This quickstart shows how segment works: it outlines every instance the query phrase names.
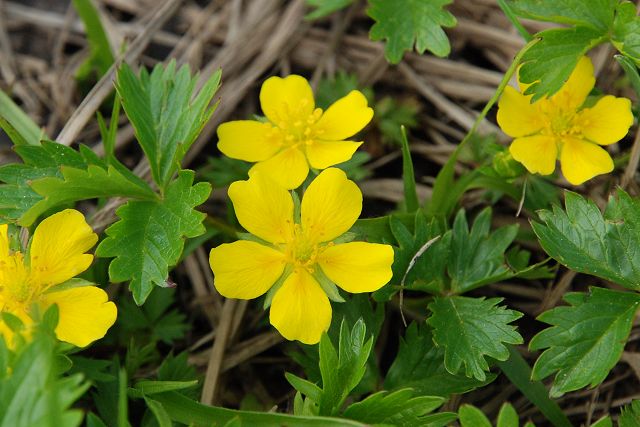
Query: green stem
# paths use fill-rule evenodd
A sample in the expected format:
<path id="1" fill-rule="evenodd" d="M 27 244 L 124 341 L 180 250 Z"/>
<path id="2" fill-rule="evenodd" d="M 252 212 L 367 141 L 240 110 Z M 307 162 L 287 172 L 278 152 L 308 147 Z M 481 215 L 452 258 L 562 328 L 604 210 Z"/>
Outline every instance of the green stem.
<path id="1" fill-rule="evenodd" d="M 526 42 L 530 42 L 533 38 L 533 37 L 524 27 L 520 22 L 511 8 L 504 0 L 498 0 L 498 4 L 507 18 L 508 18 L 513 25 Z"/>

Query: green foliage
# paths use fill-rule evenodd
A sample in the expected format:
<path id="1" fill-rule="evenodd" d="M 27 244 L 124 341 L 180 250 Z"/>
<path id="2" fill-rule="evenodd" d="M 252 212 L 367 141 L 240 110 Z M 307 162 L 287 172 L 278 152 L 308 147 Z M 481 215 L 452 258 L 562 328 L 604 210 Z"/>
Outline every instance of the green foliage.
<path id="1" fill-rule="evenodd" d="M 540 356 L 534 365 L 532 377 L 536 379 L 543 379 L 557 371 L 553 385 L 550 391 L 551 396 L 560 396 L 567 392 L 579 389 L 588 385 L 594 387 L 603 381 L 612 367 L 616 364 L 619 359 L 629 334 L 635 314 L 640 303 L 640 295 L 599 288 L 591 288 L 590 293 L 569 293 L 563 297 L 571 306 L 557 307 L 542 314 L 537 319 L 553 326 L 535 335 L 528 346 L 533 350 L 546 349 Z"/>
<path id="2" fill-rule="evenodd" d="M 399 390 L 405 388 L 411 388 L 417 395 L 426 396 L 439 396 L 447 398 L 452 394 L 462 394 L 487 384 L 494 380 L 496 376 L 489 372 L 483 382 L 463 375 L 455 375 L 448 372 L 444 365 L 445 355 L 444 348 L 434 345 L 431 329 L 426 325 L 413 323 L 407 328 L 404 339 L 401 338 L 398 353 L 387 373 L 384 382 L 384 388 L 388 390 Z"/>
<path id="3" fill-rule="evenodd" d="M 59 362 L 60 348 L 53 332 L 58 320 L 57 308 L 53 307 L 46 312 L 33 333 L 29 343 L 20 343 L 12 350 L 8 349 L 4 338 L 0 334 L 0 427 L 33 427 L 78 426 L 83 421 L 83 411 L 70 409 L 71 405 L 87 391 L 89 385 L 80 373 L 65 377 Z"/>
<path id="4" fill-rule="evenodd" d="M 179 174 L 177 179 L 169 184 L 163 199 L 156 202 L 146 201 L 130 201 L 115 212 L 121 219 L 106 230 L 107 238 L 101 242 L 96 251 L 96 255 L 102 257 L 115 257 L 109 268 L 109 274 L 112 281 L 119 282 L 130 280 L 130 288 L 137 304 L 143 304 L 154 285 L 166 287 L 169 267 L 177 263 L 182 252 L 185 238 L 198 236 L 205 231 L 202 221 L 205 215 L 193 209 L 208 199 L 211 188 L 208 183 L 198 183 L 193 186 L 194 172 L 183 169 Z"/>
<path id="5" fill-rule="evenodd" d="M 73 5 L 82 21 L 87 35 L 90 51 L 90 56 L 78 69 L 75 76 L 80 80 L 85 80 L 95 70 L 98 78 L 106 73 L 114 61 L 114 58 L 110 44 L 103 26 L 100 20 L 98 11 L 91 0 L 72 0 Z"/>
<path id="6" fill-rule="evenodd" d="M 630 404 L 623 407 L 618 421 L 618 427 L 635 427 L 640 425 L 640 400 L 633 400 Z"/>
<path id="7" fill-rule="evenodd" d="M 414 396 L 413 390 L 406 388 L 393 392 L 381 391 L 372 395 L 361 401 L 351 404 L 343 413 L 344 417 L 369 424 L 381 424 L 402 427 L 429 427 L 444 426 L 457 418 L 455 413 L 447 413 L 429 414 L 444 403 L 444 398 L 429 396 Z"/>
<path id="8" fill-rule="evenodd" d="M 405 207 L 407 212 L 416 212 L 419 208 L 419 203 L 416 188 L 414 169 L 405 128 L 401 128 L 402 139 L 401 148 L 402 148 L 403 168 L 402 176 L 404 189 L 404 199 Z"/>
<path id="9" fill-rule="evenodd" d="M 487 417 L 480 410 L 474 406 L 469 404 L 465 404 L 460 407 L 458 415 L 461 427 L 492 427 L 491 423 Z M 496 427 L 519 427 L 519 417 L 512 405 L 508 403 L 504 403 L 501 407 L 498 416 Z M 524 427 L 534 427 L 533 423 L 527 422 Z"/>
<path id="10" fill-rule="evenodd" d="M 308 5 L 314 8 L 314 10 L 306 15 L 305 18 L 311 20 L 320 18 L 328 15 L 344 8 L 352 4 L 354 0 L 306 0 Z"/>
<path id="11" fill-rule="evenodd" d="M 596 46 L 604 42 L 610 42 L 622 53 L 632 58 L 637 63 L 640 59 L 640 19 L 636 15 L 635 5 L 631 2 L 614 0 L 563 0 L 551 2 L 542 2 L 535 0 L 510 0 L 509 5 L 519 15 L 526 18 L 568 25 L 570 27 L 545 30 L 535 36 L 540 40 L 526 51 L 523 57 L 523 64 L 519 72 L 520 81 L 532 84 L 525 93 L 533 95 L 532 101 L 552 95 L 560 89 L 575 67 L 580 57 Z"/>
<path id="12" fill-rule="evenodd" d="M 149 162 L 154 180 L 161 190 L 165 190 L 171 178 L 180 167 L 181 160 L 215 110 L 215 106 L 210 108 L 209 105 L 218 88 L 221 74 L 216 71 L 197 94 L 193 93 L 198 80 L 197 76 L 192 78 L 188 67 L 184 66 L 176 70 L 176 64 L 173 60 L 166 67 L 160 64 L 156 66 L 150 74 L 143 68 L 138 77 L 126 63 L 119 70 L 116 86 L 126 113 L 135 130 L 136 136 Z"/>
<path id="13" fill-rule="evenodd" d="M 128 298 L 124 298 L 119 301 L 119 311 L 117 321 L 117 332 L 120 337 L 120 341 L 125 343 L 134 338 L 139 342 L 152 342 L 161 341 L 167 344 L 171 344 L 175 341 L 183 338 L 189 326 L 186 322 L 186 316 L 175 309 L 170 308 L 175 299 L 175 290 L 168 288 L 160 288 L 151 293 L 142 307 L 138 306 Z"/>
<path id="14" fill-rule="evenodd" d="M 400 101 L 390 97 L 384 97 L 375 103 L 374 110 L 374 122 L 380 131 L 382 142 L 391 145 L 401 145 L 403 138 L 401 128 L 412 129 L 418 127 L 418 113 L 419 104 L 412 98 Z"/>
<path id="15" fill-rule="evenodd" d="M 38 145 L 41 139 L 46 138 L 43 130 L 39 128 L 37 124 L 26 114 L 15 103 L 4 91 L 0 90 L 0 126 L 7 134 L 16 146 L 23 145 Z"/>
<path id="16" fill-rule="evenodd" d="M 386 39 L 385 54 L 388 61 L 392 63 L 399 63 L 405 51 L 414 49 L 421 54 L 427 49 L 439 57 L 447 56 L 450 52 L 450 46 L 447 36 L 441 27 L 454 27 L 457 22 L 454 16 L 442 7 L 451 4 L 451 0 L 405 0 L 400 8 L 395 0 L 370 0 L 370 6 L 367 12 L 370 17 L 377 22 L 370 29 L 370 39 L 375 40 Z"/>
<path id="17" fill-rule="evenodd" d="M 616 198 L 611 198 L 604 215 L 600 211 L 593 201 L 587 200 L 575 193 L 565 192 L 565 211 L 555 205 L 552 211 L 543 211 L 538 214 L 542 223 L 533 222 L 532 226 L 544 250 L 552 257 L 570 269 L 612 281 L 632 290 L 640 290 L 640 271 L 637 267 L 640 263 L 640 203 L 620 189 Z"/>
<path id="18" fill-rule="evenodd" d="M 499 298 L 472 298 L 457 296 L 442 298 L 436 298 L 428 307 L 432 314 L 426 322 L 433 328 L 433 340 L 439 347 L 443 347 L 445 351 L 445 366 L 448 372 L 455 374 L 461 371 L 464 364 L 464 372 L 466 376 L 482 381 L 486 380 L 489 366 L 486 356 L 499 360 L 506 360 L 509 356 L 508 348 L 503 344 L 519 344 L 524 343 L 522 337 L 510 323 L 521 317 L 521 313 L 496 305 L 503 300 Z"/>

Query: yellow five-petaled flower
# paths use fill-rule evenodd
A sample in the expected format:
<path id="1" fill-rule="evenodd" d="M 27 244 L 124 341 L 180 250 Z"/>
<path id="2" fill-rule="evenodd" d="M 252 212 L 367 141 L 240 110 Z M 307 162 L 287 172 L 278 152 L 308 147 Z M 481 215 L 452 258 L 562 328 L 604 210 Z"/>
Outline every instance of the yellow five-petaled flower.
<path id="1" fill-rule="evenodd" d="M 263 242 L 243 240 L 218 246 L 211 251 L 210 262 L 215 278 L 215 286 L 222 295 L 230 298 L 251 299 L 266 293 L 276 282 L 280 284 L 273 297 L 270 309 L 270 321 L 285 338 L 309 344 L 317 343 L 323 331 L 328 329 L 331 319 L 331 308 L 329 300 L 321 285 L 326 278 L 347 292 L 358 293 L 375 291 L 387 283 L 392 276 L 393 250 L 389 245 L 362 242 L 336 243 L 332 242 L 350 229 L 360 215 L 362 207 L 362 194 L 354 182 L 348 180 L 344 172 L 336 168 L 329 168 L 320 173 L 308 187 L 301 202 L 299 224 L 294 220 L 294 201 L 287 191 L 259 172 L 251 174 L 249 180 L 236 182 L 230 186 L 229 192 L 238 220 L 244 228 Z"/>
<path id="2" fill-rule="evenodd" d="M 337 101 L 324 112 L 319 108 L 315 108 L 315 102 L 312 90 L 306 79 L 297 75 L 290 75 L 285 78 L 271 77 L 263 83 L 260 93 L 260 104 L 267 121 L 263 122 L 251 120 L 233 121 L 221 124 L 217 131 L 219 140 L 218 147 L 220 151 L 229 157 L 256 163 L 251 170 L 262 172 L 285 188 L 294 189 L 301 185 L 308 175 L 309 168 L 322 169 L 349 160 L 355 151 L 363 142 L 346 141 L 367 125 L 373 116 L 373 110 L 367 106 L 367 100 L 361 92 L 355 90 Z"/>
<path id="3" fill-rule="evenodd" d="M 545 175 L 554 173 L 556 160 L 559 158 L 563 175 L 571 184 L 578 185 L 600 174 L 611 172 L 613 168 L 613 162 L 609 154 L 601 146 L 615 143 L 625 136 L 633 122 L 631 103 L 628 99 L 609 95 L 601 97 L 592 107 L 582 107 L 595 84 L 593 65 L 588 57 L 582 57 L 567 81 L 557 93 L 534 103 L 530 103 L 531 96 L 522 95 L 528 86 L 520 83 L 520 92 L 511 87 L 507 87 L 499 102 L 497 121 L 504 132 L 515 139 L 509 148 L 513 158 L 522 163 L 530 172 Z"/>
<path id="4" fill-rule="evenodd" d="M 95 286 L 74 286 L 63 283 L 86 270 L 93 261 L 93 255 L 84 253 L 97 243 L 98 238 L 79 211 L 68 209 L 48 217 L 39 224 L 32 237 L 27 257 L 20 251 L 11 252 L 8 236 L 8 225 L 0 225 L 0 312 L 7 312 L 19 318 L 28 330 L 32 324 L 31 311 L 35 306 L 44 312 L 53 304 L 58 305 L 59 319 L 55 332 L 57 339 L 82 347 L 104 336 L 115 321 L 118 312 L 114 303 L 109 302 L 107 294 L 101 289 Z M 0 318 L 0 332 L 10 346 L 13 339 L 13 332 Z"/>

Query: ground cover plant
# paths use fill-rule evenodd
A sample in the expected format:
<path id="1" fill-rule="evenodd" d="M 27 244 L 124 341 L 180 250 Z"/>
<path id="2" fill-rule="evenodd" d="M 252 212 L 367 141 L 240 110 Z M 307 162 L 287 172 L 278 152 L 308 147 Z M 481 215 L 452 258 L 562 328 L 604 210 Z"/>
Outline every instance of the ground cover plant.
<path id="1" fill-rule="evenodd" d="M 75 0 L 68 2 L 0 2 L 0 368 L 0 426 L 369 426 L 640 426 L 640 357 L 636 317 L 640 304 L 640 232 L 638 98 L 640 91 L 640 21 L 635 3 L 623 0 L 476 0 L 454 4 L 446 0 L 166 1 Z"/>

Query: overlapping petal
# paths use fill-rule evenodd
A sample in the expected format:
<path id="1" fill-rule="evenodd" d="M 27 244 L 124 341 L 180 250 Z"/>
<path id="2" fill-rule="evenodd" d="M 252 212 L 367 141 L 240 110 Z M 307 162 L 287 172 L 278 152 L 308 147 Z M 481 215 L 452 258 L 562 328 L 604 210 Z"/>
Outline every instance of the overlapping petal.
<path id="1" fill-rule="evenodd" d="M 306 152 L 309 163 L 313 168 L 320 169 L 324 169 L 329 167 L 349 160 L 357 149 L 363 142 L 343 141 L 323 141 L 319 140 L 314 142 L 306 147 Z"/>
<path id="2" fill-rule="evenodd" d="M 293 202 L 289 193 L 283 188 L 277 185 L 265 175 L 259 172 L 254 172 L 248 181 L 238 181 L 231 184 L 228 191 L 229 196 L 233 203 L 238 220 L 243 227 L 252 234 L 266 241 L 273 243 L 283 243 L 291 238 L 293 230 Z"/>
<path id="3" fill-rule="evenodd" d="M 93 255 L 84 253 L 97 243 L 98 238 L 86 221 L 81 213 L 72 209 L 66 209 L 43 220 L 35 230 L 30 247 L 30 266 L 32 283 L 36 284 L 45 288 L 55 284 L 60 284 L 86 270 L 92 262 Z"/>
<path id="4" fill-rule="evenodd" d="M 576 110 L 582 106 L 595 84 L 594 67 L 589 57 L 583 56 L 578 62 L 575 68 L 568 79 L 559 91 L 550 98 L 558 103 L 566 110 Z"/>
<path id="5" fill-rule="evenodd" d="M 326 276 L 344 290 L 351 293 L 373 292 L 385 285 L 392 277 L 391 265 L 394 259 L 394 251 L 390 245 L 361 242 L 351 242 L 332 246 L 324 250 L 319 257 L 318 262 Z"/>
<path id="6" fill-rule="evenodd" d="M 231 158 L 252 162 L 257 162 L 266 160 L 275 155 L 282 146 L 278 131 L 270 124 L 249 120 L 242 120 L 223 123 L 217 129 L 219 150 L 227 156 Z"/>
<path id="7" fill-rule="evenodd" d="M 320 173 L 309 186 L 303 197 L 301 205 L 301 225 L 306 236 L 313 242 L 324 242 L 332 240 L 349 230 L 358 218 L 362 209 L 362 194 L 356 184 L 348 179 L 342 170 L 335 168 L 329 168 Z"/>
<path id="8" fill-rule="evenodd" d="M 307 176 L 309 171 L 307 160 L 303 152 L 295 146 L 284 150 L 267 160 L 257 163 L 252 167 L 251 172 L 259 171 L 268 176 L 280 186 L 287 189 L 293 189 L 298 187 L 303 183 Z"/>
<path id="9" fill-rule="evenodd" d="M 249 241 L 238 241 L 228 244 L 223 244 L 211 250 L 209 261 L 215 277 L 214 284 L 219 293 L 227 298 L 253 299 L 265 293 L 278 279 L 283 273 L 285 266 L 285 261 L 283 253 L 258 243 Z"/>
<path id="10" fill-rule="evenodd" d="M 58 305 L 59 319 L 55 332 L 58 339 L 75 345 L 79 347 L 84 347 L 103 337 L 116 320 L 117 310 L 113 302 L 108 301 L 108 296 L 105 291 L 95 286 L 82 286 L 59 291 L 53 291 L 43 294 L 41 300 L 44 310 L 54 304 Z"/>
<path id="11" fill-rule="evenodd" d="M 313 277 L 304 269 L 297 269 L 288 277 L 274 296 L 270 310 L 270 322 L 284 337 L 290 340 L 297 340 L 306 344 L 314 344 L 319 342 L 322 333 L 328 329 L 331 322 L 331 307 L 328 297 Z"/>
<path id="12" fill-rule="evenodd" d="M 514 159 L 523 164 L 530 173 L 539 173 L 543 175 L 550 175 L 555 169 L 555 165 L 558 153 L 555 137 L 543 135 L 530 136 L 518 138 L 513 141 L 509 148 L 509 150 Z"/>
<path id="13" fill-rule="evenodd" d="M 8 231 L 8 224 L 1 224 L 0 227 L 0 266 L 2 266 L 6 261 L 9 256 L 10 248 L 9 244 Z"/>
<path id="14" fill-rule="evenodd" d="M 502 130 L 508 135 L 512 137 L 520 137 L 534 134 L 538 132 L 543 128 L 544 124 L 541 116 L 535 105 L 530 103 L 530 96 L 523 95 L 511 86 L 507 86 L 504 91 L 498 105 L 497 121 Z"/>
<path id="15" fill-rule="evenodd" d="M 315 103 L 312 90 L 307 80 L 300 76 L 296 75 L 290 75 L 284 78 L 276 77 L 270 77 L 263 83 L 260 93 L 260 102 L 262 110 L 265 115 L 274 125 L 278 126 L 293 115 L 299 116 L 311 114 L 315 107 Z"/>
<path id="16" fill-rule="evenodd" d="M 327 109 L 316 124 L 315 128 L 318 133 L 318 138 L 325 140 L 332 140 L 337 141 L 346 139 L 354 135 L 365 127 L 371 120 L 373 116 L 373 110 L 368 106 L 366 97 L 359 91 L 353 90 L 349 94 L 338 100 Z"/>
<path id="17" fill-rule="evenodd" d="M 560 158 L 562 171 L 565 178 L 573 185 L 578 185 L 598 175 L 608 173 L 612 171 L 614 167 L 613 162 L 609 154 L 601 147 L 588 141 L 582 140 L 575 138 L 566 138 L 563 142 L 562 150 Z"/>
<path id="18" fill-rule="evenodd" d="M 601 145 L 606 145 L 615 143 L 625 137 L 633 123 L 633 115 L 631 109 L 631 100 L 624 98 L 620 98 L 608 95 L 601 98 L 593 107 L 585 109 L 579 112 L 579 116 L 577 120 L 584 136 L 588 139 Z"/>

